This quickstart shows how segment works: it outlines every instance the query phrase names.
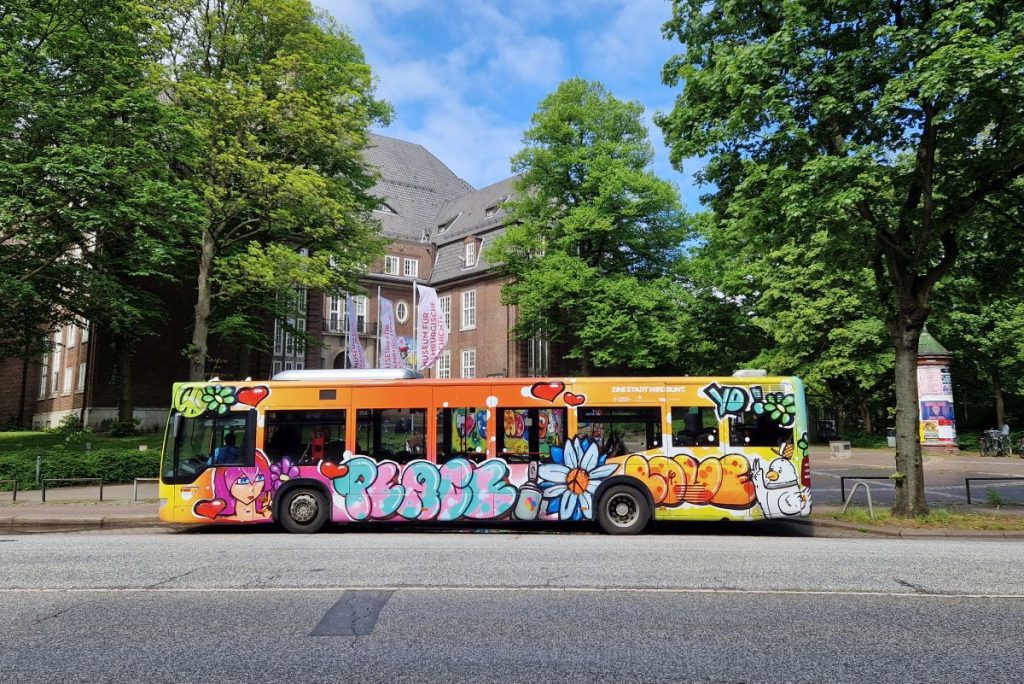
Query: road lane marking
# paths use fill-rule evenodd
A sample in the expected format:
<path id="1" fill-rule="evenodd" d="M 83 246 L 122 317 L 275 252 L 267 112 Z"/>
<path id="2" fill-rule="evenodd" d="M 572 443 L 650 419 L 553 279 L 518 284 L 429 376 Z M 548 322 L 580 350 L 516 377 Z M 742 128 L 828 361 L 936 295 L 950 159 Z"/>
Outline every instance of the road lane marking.
<path id="1" fill-rule="evenodd" d="M 504 586 L 392 585 L 388 586 L 360 586 L 288 587 L 217 587 L 183 588 L 160 587 L 151 589 L 143 587 L 127 588 L 20 588 L 0 589 L 0 594 L 93 593 L 125 594 L 134 593 L 166 593 L 171 594 L 194 593 L 244 593 L 357 592 L 493 592 L 582 593 L 676 594 L 684 595 L 713 594 L 750 595 L 889 597 L 975 599 L 1009 599 L 1024 600 L 1024 593 L 971 593 L 863 590 L 816 590 L 717 588 L 647 588 L 625 587 L 574 587 Z"/>
<path id="2" fill-rule="evenodd" d="M 324 615 L 314 629 L 310 632 L 310 636 L 361 636 L 371 634 L 381 611 L 393 594 L 395 590 L 346 590 L 343 595 Z"/>

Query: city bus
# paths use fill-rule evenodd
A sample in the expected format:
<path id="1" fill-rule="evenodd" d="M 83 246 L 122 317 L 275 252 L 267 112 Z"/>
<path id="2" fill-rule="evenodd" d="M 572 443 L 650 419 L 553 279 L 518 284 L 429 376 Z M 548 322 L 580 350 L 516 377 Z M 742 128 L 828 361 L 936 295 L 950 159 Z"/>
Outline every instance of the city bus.
<path id="1" fill-rule="evenodd" d="M 639 534 L 651 520 L 760 520 L 808 516 L 811 508 L 806 407 L 800 379 L 745 373 L 724 377 L 517 378 L 429 379 L 411 371 L 365 370 L 304 370 L 279 373 L 270 381 L 175 383 L 163 449 L 160 480 L 160 520 L 172 523 L 275 523 L 291 533 L 312 533 L 325 525 L 377 521 L 595 521 L 609 534 Z"/>

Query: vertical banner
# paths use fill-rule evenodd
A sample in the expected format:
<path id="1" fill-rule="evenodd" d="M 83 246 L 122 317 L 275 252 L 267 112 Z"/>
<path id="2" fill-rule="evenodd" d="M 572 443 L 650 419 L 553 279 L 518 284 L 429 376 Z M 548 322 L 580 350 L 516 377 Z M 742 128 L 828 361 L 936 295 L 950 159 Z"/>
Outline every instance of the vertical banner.
<path id="1" fill-rule="evenodd" d="M 403 369 L 405 365 L 400 353 L 398 339 L 395 328 L 393 304 L 389 299 L 379 298 L 380 322 L 380 357 L 378 367 L 384 369 Z"/>
<path id="2" fill-rule="evenodd" d="M 419 356 L 418 369 L 422 370 L 430 367 L 441 355 L 447 343 L 447 334 L 437 292 L 432 288 L 416 285 L 419 297 L 418 308 L 418 344 Z"/>
<path id="3" fill-rule="evenodd" d="M 353 298 L 349 295 L 346 295 L 346 306 L 348 317 L 348 354 L 350 362 L 348 367 L 355 368 L 364 369 L 368 367 L 367 361 L 360 340 L 358 326 L 358 320 Z"/>

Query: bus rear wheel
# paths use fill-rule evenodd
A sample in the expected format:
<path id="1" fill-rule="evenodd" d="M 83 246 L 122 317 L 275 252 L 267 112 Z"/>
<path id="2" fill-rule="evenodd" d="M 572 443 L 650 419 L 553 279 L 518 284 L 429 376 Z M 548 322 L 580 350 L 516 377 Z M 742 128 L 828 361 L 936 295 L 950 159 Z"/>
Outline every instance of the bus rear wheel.
<path id="1" fill-rule="evenodd" d="M 598 521 L 602 528 L 607 534 L 620 535 L 627 535 L 638 534 L 643 531 L 650 519 L 650 510 L 646 499 L 640 491 L 633 487 L 625 485 L 617 485 L 608 488 L 603 494 L 598 505 L 597 514 Z"/>
<path id="2" fill-rule="evenodd" d="M 280 504 L 278 511 L 279 522 L 284 529 L 291 533 L 314 533 L 323 528 L 329 518 L 329 511 L 327 499 L 319 490 L 311 488 L 295 488 L 286 492 Z"/>

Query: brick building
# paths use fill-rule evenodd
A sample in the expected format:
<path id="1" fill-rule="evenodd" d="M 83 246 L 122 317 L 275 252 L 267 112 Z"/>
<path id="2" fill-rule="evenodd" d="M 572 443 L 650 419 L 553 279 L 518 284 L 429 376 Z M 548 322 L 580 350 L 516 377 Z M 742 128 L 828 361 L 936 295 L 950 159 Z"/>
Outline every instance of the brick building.
<path id="1" fill-rule="evenodd" d="M 512 177 L 476 191 L 422 146 L 373 134 L 366 159 L 380 170 L 381 180 L 370 192 L 385 201 L 377 213 L 383 236 L 390 240 L 385 257 L 373 265 L 362 282 L 366 293 L 353 299 L 358 318 L 358 334 L 369 364 L 377 365 L 379 296 L 393 301 L 401 349 L 415 360 L 414 284 L 425 284 L 437 290 L 449 328 L 448 347 L 429 373 L 435 377 L 536 376 L 558 371 L 549 364 L 547 343 L 539 339 L 521 343 L 511 337 L 516 311 L 500 303 L 503 281 L 481 255 L 504 228 L 506 216 L 502 206 L 512 193 Z M 56 330 L 54 350 L 34 365 L 15 359 L 0 361 L 0 378 L 5 388 L 0 399 L 0 424 L 12 422 L 24 413 L 36 426 L 53 426 L 68 414 L 76 414 L 88 425 L 102 428 L 116 417 L 113 352 L 103 333 L 82 322 Z M 273 350 L 238 359 L 238 350 L 210 345 L 209 375 L 229 379 L 235 377 L 267 377 L 286 369 L 347 367 L 345 298 L 298 291 L 300 315 L 291 325 L 312 332 L 318 345 L 302 345 L 278 322 L 268 322 L 267 332 L 274 334 Z M 181 285 L 176 292 L 161 292 L 168 314 L 155 333 L 140 344 L 131 363 L 136 417 L 149 429 L 163 424 L 169 402 L 170 384 L 187 376 L 188 363 L 182 352 L 188 343 L 194 293 Z"/>

